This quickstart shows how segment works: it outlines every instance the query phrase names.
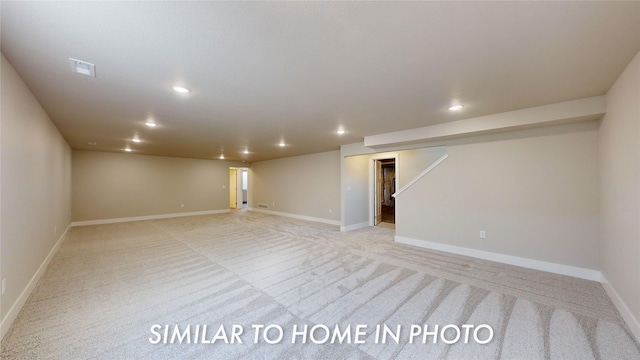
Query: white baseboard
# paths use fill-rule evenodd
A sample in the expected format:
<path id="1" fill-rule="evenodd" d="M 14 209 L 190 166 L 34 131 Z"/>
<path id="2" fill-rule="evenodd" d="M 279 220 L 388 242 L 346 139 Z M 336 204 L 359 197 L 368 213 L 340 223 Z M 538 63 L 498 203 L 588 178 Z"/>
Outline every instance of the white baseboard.
<path id="1" fill-rule="evenodd" d="M 395 236 L 395 241 L 401 243 L 415 246 L 430 249 L 483 259 L 522 267 L 565 275 L 600 282 L 601 278 L 600 272 L 595 270 L 571 266 L 532 259 L 490 252 L 474 249 L 451 245 L 416 239 L 399 236 Z"/>
<path id="2" fill-rule="evenodd" d="M 161 219 L 181 217 L 192 216 L 207 215 L 214 214 L 227 213 L 231 211 L 228 209 L 224 209 L 222 210 L 213 210 L 190 212 L 178 213 L 164 214 L 144 216 L 117 218 L 96 220 L 80 221 L 72 222 L 71 225 L 72 227 L 115 223 L 126 222 L 139 221 Z"/>
<path id="3" fill-rule="evenodd" d="M 63 242 L 72 224 L 69 224 L 50 251 L 40 266 L 27 285 L 0 323 L 0 341 L 3 339 L 33 290 L 44 273 L 53 257 Z"/>
<path id="4" fill-rule="evenodd" d="M 636 319 L 633 314 L 622 299 L 617 292 L 608 281 L 603 273 L 601 277 L 602 278 L 601 282 L 605 290 L 620 313 L 636 340 L 640 343 L 640 323 L 639 319 Z"/>
<path id="5" fill-rule="evenodd" d="M 370 226 L 368 221 L 364 222 L 363 222 L 346 226 L 341 226 L 340 230 L 343 232 L 346 232 L 355 230 L 363 228 Z"/>
<path id="6" fill-rule="evenodd" d="M 341 221 L 320 218 L 301 215 L 287 213 L 269 210 L 256 208 L 248 208 L 248 210 L 258 212 L 286 217 L 322 223 L 339 226 L 341 225 Z"/>

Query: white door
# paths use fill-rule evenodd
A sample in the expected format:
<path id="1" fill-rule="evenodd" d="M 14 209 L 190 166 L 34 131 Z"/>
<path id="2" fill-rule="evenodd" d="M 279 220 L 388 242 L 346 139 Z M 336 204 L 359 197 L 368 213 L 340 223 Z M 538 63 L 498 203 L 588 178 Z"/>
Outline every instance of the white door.
<path id="1" fill-rule="evenodd" d="M 375 193 L 374 197 L 375 201 L 375 210 L 374 225 L 378 225 L 382 220 L 382 206 L 383 196 L 382 198 L 383 190 L 382 167 L 382 162 L 379 160 L 375 160 Z"/>
<path id="2" fill-rule="evenodd" d="M 229 180 L 230 191 L 229 196 L 230 194 L 229 208 L 232 209 L 236 209 L 237 207 L 237 170 L 235 169 L 230 169 L 230 182 Z"/>

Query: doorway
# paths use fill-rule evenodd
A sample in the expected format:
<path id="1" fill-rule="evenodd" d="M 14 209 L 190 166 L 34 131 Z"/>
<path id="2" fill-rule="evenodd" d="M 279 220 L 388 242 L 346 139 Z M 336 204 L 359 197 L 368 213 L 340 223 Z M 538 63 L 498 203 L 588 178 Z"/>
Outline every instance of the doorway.
<path id="1" fill-rule="evenodd" d="M 248 206 L 248 168 L 239 168 L 231 167 L 229 170 L 229 209 L 246 209 Z"/>
<path id="2" fill-rule="evenodd" d="M 375 208 L 374 225 L 378 225 L 382 223 L 389 224 L 395 224 L 395 199 L 392 195 L 396 192 L 396 158 L 387 158 L 385 159 L 375 159 L 375 188 L 374 200 Z"/>

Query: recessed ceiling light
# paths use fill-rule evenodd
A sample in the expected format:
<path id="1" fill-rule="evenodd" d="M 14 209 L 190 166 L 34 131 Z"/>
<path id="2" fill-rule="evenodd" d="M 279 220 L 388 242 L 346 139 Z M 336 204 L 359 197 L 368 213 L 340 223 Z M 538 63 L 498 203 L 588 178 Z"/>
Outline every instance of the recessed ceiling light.
<path id="1" fill-rule="evenodd" d="M 219 157 L 219 159 L 223 160 L 225 158 L 223 154 L 222 153 Z"/>
<path id="2" fill-rule="evenodd" d="M 337 134 L 341 135 L 345 134 L 346 131 L 343 129 L 339 129 L 338 131 L 337 129 Z"/>
<path id="3" fill-rule="evenodd" d="M 187 93 L 191 92 L 191 90 L 185 87 L 179 86 L 172 86 L 172 88 L 175 92 L 185 94 L 183 93 Z"/>
<path id="4" fill-rule="evenodd" d="M 281 147 L 285 147 L 286 145 L 284 141 L 281 141 L 278 145 Z"/>
<path id="5" fill-rule="evenodd" d="M 92 146 L 96 146 L 97 144 L 97 142 L 96 142 L 90 141 L 92 142 L 88 142 L 88 145 Z"/>
<path id="6" fill-rule="evenodd" d="M 142 142 L 141 141 L 141 140 L 140 138 L 136 136 L 136 137 L 133 138 L 132 141 L 138 143 Z"/>
<path id="7" fill-rule="evenodd" d="M 462 105 L 458 104 L 454 105 L 453 105 L 448 108 L 451 111 L 457 111 L 462 109 L 463 107 Z"/>
<path id="8" fill-rule="evenodd" d="M 132 152 L 133 150 L 129 147 L 128 147 L 124 149 L 126 152 Z"/>
<path id="9" fill-rule="evenodd" d="M 243 152 L 245 154 L 249 154 L 249 152 L 246 148 Z"/>
<path id="10" fill-rule="evenodd" d="M 154 121 L 150 120 L 149 120 L 145 122 L 145 126 L 146 125 L 150 127 L 156 127 L 157 125 Z"/>

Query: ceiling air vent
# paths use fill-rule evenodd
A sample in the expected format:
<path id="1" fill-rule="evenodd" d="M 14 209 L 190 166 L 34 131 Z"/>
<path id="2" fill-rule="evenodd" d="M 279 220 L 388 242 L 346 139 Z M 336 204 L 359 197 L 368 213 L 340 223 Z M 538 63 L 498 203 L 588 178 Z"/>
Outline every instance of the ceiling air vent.
<path id="1" fill-rule="evenodd" d="M 72 68 L 72 71 L 79 74 L 88 76 L 92 77 L 96 77 L 95 72 L 95 65 L 90 63 L 72 58 L 69 58 L 70 63 Z"/>

